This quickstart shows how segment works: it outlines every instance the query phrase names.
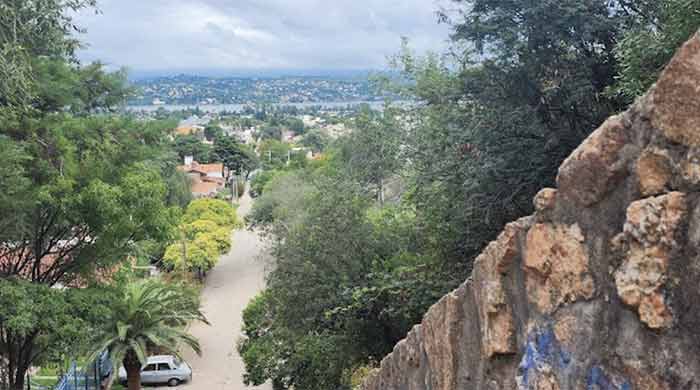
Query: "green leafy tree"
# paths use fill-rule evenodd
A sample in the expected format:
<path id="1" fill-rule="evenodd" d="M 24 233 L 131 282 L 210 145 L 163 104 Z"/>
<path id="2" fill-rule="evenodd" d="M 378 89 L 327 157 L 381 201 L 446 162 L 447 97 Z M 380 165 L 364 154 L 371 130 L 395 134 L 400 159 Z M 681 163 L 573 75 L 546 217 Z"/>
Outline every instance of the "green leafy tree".
<path id="1" fill-rule="evenodd" d="M 619 63 L 618 81 L 610 91 L 623 95 L 630 102 L 636 97 L 646 92 L 656 80 L 660 72 L 672 57 L 678 47 L 700 28 L 700 0 L 661 0 L 642 5 L 635 10 L 640 19 L 640 24 L 625 32 L 622 39 L 615 48 L 616 57 Z"/>
<path id="2" fill-rule="evenodd" d="M 107 350 L 115 367 L 122 363 L 127 373 L 128 390 L 137 390 L 141 388 L 140 371 L 148 355 L 156 350 L 175 354 L 179 356 L 181 343 L 191 348 L 197 353 L 201 354 L 200 346 L 197 340 L 183 329 L 193 321 L 208 322 L 200 310 L 198 300 L 189 295 L 189 292 L 179 286 L 154 280 L 147 280 L 128 284 L 114 302 L 106 319 L 99 338 L 94 344 L 94 348 L 88 361 L 95 360 L 103 351 Z"/>
<path id="3" fill-rule="evenodd" d="M 195 135 L 179 135 L 175 137 L 174 146 L 173 146 L 179 157 L 182 159 L 187 156 L 192 156 L 195 161 L 202 163 L 209 163 L 213 161 L 212 156 L 212 147 L 209 145 L 202 142 L 200 138 Z"/>
<path id="4" fill-rule="evenodd" d="M 0 113 L 8 114 L 9 108 L 26 110 L 37 96 L 36 86 L 32 61 L 40 57 L 72 57 L 80 43 L 72 36 L 75 31 L 82 31 L 73 21 L 71 12 L 96 5 L 95 0 L 43 0 L 39 1 L 5 1 L 0 4 L 0 76 Z"/>
<path id="5" fill-rule="evenodd" d="M 262 168 L 266 170 L 281 169 L 285 167 L 287 163 L 291 149 L 290 145 L 275 139 L 268 139 L 263 141 L 258 150 L 259 151 Z"/>
<path id="6" fill-rule="evenodd" d="M 26 373 L 30 367 L 50 362 L 63 363 L 68 357 L 75 356 L 88 351 L 92 335 L 104 317 L 113 297 L 112 292 L 104 289 L 54 289 L 47 286 L 11 278 L 0 279 L 0 351 L 2 355 L 0 362 L 0 387 L 15 390 L 24 390 Z"/>
<path id="7" fill-rule="evenodd" d="M 229 172 L 238 176 L 242 175 L 246 175 L 254 170 L 258 167 L 259 163 L 257 156 L 245 145 L 238 143 L 233 137 L 221 137 L 216 139 L 213 150 L 213 154 L 216 160 L 222 162 Z"/>
<path id="8" fill-rule="evenodd" d="M 185 172 L 175 171 L 166 179 L 166 185 L 168 190 L 167 199 L 168 204 L 177 206 L 183 209 L 193 200 L 191 189 L 192 182 Z"/>
<path id="9" fill-rule="evenodd" d="M 204 135 L 207 140 L 212 141 L 216 140 L 218 138 L 223 137 L 224 133 L 222 128 L 220 126 L 216 125 L 209 125 L 205 127 L 204 131 Z"/>
<path id="10" fill-rule="evenodd" d="M 201 233 L 196 235 L 193 239 L 184 239 L 169 246 L 166 250 L 163 259 L 164 263 L 178 270 L 192 272 L 201 280 L 208 271 L 215 266 L 221 253 L 219 250 L 220 244 L 211 234 L 205 233 Z"/>
<path id="11" fill-rule="evenodd" d="M 24 199 L 26 208 L 13 207 L 9 198 L 5 207 L 7 221 L 12 221 L 12 229 L 0 230 L 0 240 L 19 244 L 0 248 L 0 254 L 5 260 L 0 267 L 2 276 L 21 276 L 33 281 L 51 285 L 61 282 L 68 282 L 81 273 L 110 266 L 122 260 L 130 253 L 132 243 L 147 239 L 167 240 L 174 222 L 174 210 L 166 204 L 167 189 L 162 179 L 164 172 L 152 159 L 158 160 L 163 139 L 151 139 L 150 129 L 133 126 L 128 122 L 106 118 L 66 118 L 59 116 L 36 122 L 37 128 L 20 130 L 33 135 L 35 140 L 30 142 L 13 139 L 12 143 L 24 151 L 20 172 L 24 187 L 4 188 L 13 183 L 3 181 L 0 185 L 4 193 L 16 193 L 15 199 Z M 58 247 L 57 242 L 72 243 Z"/>
<path id="12" fill-rule="evenodd" d="M 266 186 L 274 177 L 280 173 L 280 171 L 274 170 L 265 170 L 259 172 L 255 175 L 251 181 L 250 190 L 252 196 L 258 196 L 262 195 L 264 191 Z"/>
<path id="13" fill-rule="evenodd" d="M 173 269 L 194 272 L 201 280 L 208 271 L 215 266 L 218 261 L 219 256 L 229 251 L 231 246 L 231 239 L 230 234 L 231 230 L 239 225 L 235 210 L 227 201 L 213 199 L 199 199 L 192 202 L 188 207 L 182 219 L 182 223 L 180 227 L 180 238 L 166 248 L 163 258 L 164 263 Z"/>
<path id="14" fill-rule="evenodd" d="M 293 117 L 286 120 L 288 128 L 296 134 L 299 135 L 303 135 L 305 132 L 305 127 L 304 123 L 301 119 Z"/>
<path id="15" fill-rule="evenodd" d="M 353 129 L 341 149 L 341 154 L 346 160 L 345 164 L 349 174 L 353 176 L 361 183 L 374 190 L 380 204 L 384 203 L 386 181 L 391 175 L 396 174 L 401 162 L 399 157 L 401 137 L 401 131 L 393 116 L 393 112 L 388 108 L 382 113 L 373 112 L 366 106 L 357 116 L 353 123 Z"/>
<path id="16" fill-rule="evenodd" d="M 16 307 L 24 311 L 0 315 L 3 341 L 0 345 L 0 362 L 13 362 L 7 382 L 18 389 L 29 365 L 80 353 L 49 331 L 53 329 L 68 336 L 82 332 L 89 336 L 89 311 L 78 301 L 70 301 L 79 292 L 70 289 L 60 292 L 49 287 L 59 285 L 67 286 L 94 281 L 96 271 L 110 270 L 139 250 L 147 242 L 162 242 L 170 240 L 177 213 L 168 200 L 164 180 L 175 172 L 175 160 L 169 144 L 168 133 L 161 122 L 139 122 L 132 119 L 93 113 L 109 113 L 121 104 L 129 92 L 123 72 L 107 73 L 101 64 L 80 65 L 72 55 L 79 44 L 74 34 L 78 29 L 70 18 L 78 9 L 96 4 L 90 0 L 38 0 L 34 1 L 4 1 L 0 5 L 0 149 L 5 157 L 0 164 L 0 211 L 2 215 L 0 226 L 0 276 L 4 297 L 22 292 L 24 301 L 14 299 L 12 304 L 3 303 L 3 309 Z M 76 336 L 72 341 L 76 347 L 82 344 Z"/>
<path id="17" fill-rule="evenodd" d="M 261 384 L 270 379 L 278 389 L 342 388 L 350 382 L 349 374 L 357 365 L 365 363 L 371 357 L 377 360 L 384 356 L 444 290 L 425 268 L 429 261 L 416 253 L 421 241 L 415 222 L 416 215 L 412 210 L 392 207 L 374 208 L 375 202 L 368 196 L 362 184 L 352 181 L 344 171 L 331 164 L 311 171 L 293 171 L 280 175 L 270 182 L 262 196 L 257 199 L 250 217 L 254 224 L 265 228 L 272 236 L 272 250 L 276 265 L 269 275 L 266 291 L 251 303 L 244 314 L 244 338 L 238 346 L 247 368 L 247 384 Z"/>
<path id="18" fill-rule="evenodd" d="M 305 146 L 311 149 L 314 153 L 318 153 L 324 151 L 331 141 L 329 135 L 320 129 L 311 129 L 306 132 L 301 142 Z"/>
<path id="19" fill-rule="evenodd" d="M 218 225 L 214 222 L 209 220 L 198 220 L 182 226 L 182 230 L 185 236 L 189 239 L 194 239 L 199 235 L 204 234 L 213 239 L 217 245 L 217 249 L 219 253 L 225 253 L 229 251 L 231 246 L 230 231 L 226 226 L 223 227 Z"/>
<path id="20" fill-rule="evenodd" d="M 257 138 L 261 140 L 273 140 L 280 141 L 282 137 L 282 130 L 279 126 L 271 125 L 266 125 L 257 133 Z"/>
<path id="21" fill-rule="evenodd" d="M 203 198 L 195 200 L 189 204 L 183 217 L 183 223 L 191 223 L 200 220 L 206 220 L 214 222 L 219 226 L 231 228 L 237 227 L 239 223 L 235 208 L 225 201 L 216 199 Z"/>

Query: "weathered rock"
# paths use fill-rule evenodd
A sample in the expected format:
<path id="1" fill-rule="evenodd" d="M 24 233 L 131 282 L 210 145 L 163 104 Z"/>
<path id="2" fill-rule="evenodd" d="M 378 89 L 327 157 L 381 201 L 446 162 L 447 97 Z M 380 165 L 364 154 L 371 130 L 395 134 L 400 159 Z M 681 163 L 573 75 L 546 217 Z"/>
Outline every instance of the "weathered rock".
<path id="1" fill-rule="evenodd" d="M 445 296 L 429 310 L 424 319 L 422 327 L 423 344 L 431 374 L 430 380 L 432 389 L 439 390 L 447 390 L 456 388 L 458 369 L 458 355 L 456 351 L 459 347 L 462 329 L 459 325 L 463 319 L 464 315 L 462 308 L 463 302 L 464 289 L 460 289 Z"/>
<path id="2" fill-rule="evenodd" d="M 536 214 L 513 223 L 476 259 L 471 277 L 458 289 L 440 300 L 382 363 L 378 371 L 367 380 L 365 390 L 485 390 L 508 389 L 549 390 L 660 390 L 683 389 L 700 390 L 700 345 L 698 341 L 700 292 L 700 140 L 700 37 L 696 36 L 680 50 L 654 88 L 625 113 L 609 119 L 563 162 L 557 179 L 558 189 L 543 189 L 534 199 Z"/>
<path id="3" fill-rule="evenodd" d="M 482 254 L 476 259 L 474 269 L 475 298 L 479 305 L 479 317 L 482 325 L 481 330 L 482 350 L 485 356 L 491 357 L 497 354 L 508 354 L 517 352 L 514 338 L 515 326 L 511 304 L 504 286 L 504 273 L 508 272 L 519 252 L 518 235 L 526 232 L 527 222 L 508 224 L 497 240 L 488 245 Z"/>
<path id="4" fill-rule="evenodd" d="M 636 171 L 640 184 L 640 191 L 644 196 L 655 195 L 664 192 L 672 176 L 671 165 L 667 157 L 652 150 L 645 150 L 637 161 L 636 167 Z"/>
<path id="5" fill-rule="evenodd" d="M 696 186 L 700 184 L 700 149 L 696 148 L 690 148 L 686 156 L 681 165 L 681 170 L 683 179 L 688 183 Z"/>
<path id="6" fill-rule="evenodd" d="M 531 301 L 540 312 L 550 314 L 563 304 L 574 302 L 579 299 L 588 299 L 592 297 L 595 290 L 594 283 L 589 267 L 589 258 L 584 244 L 584 238 L 578 225 L 569 226 L 546 224 L 535 224 L 527 234 L 526 250 L 523 265 L 525 270 L 527 291 Z"/>
<path id="7" fill-rule="evenodd" d="M 545 188 L 538 193 L 533 200 L 533 204 L 535 209 L 535 214 L 534 216 L 537 222 L 549 222 L 556 210 L 557 200 L 557 189 Z"/>
<path id="8" fill-rule="evenodd" d="M 673 251 L 679 247 L 676 238 L 678 230 L 687 216 L 686 195 L 678 192 L 673 192 L 666 195 L 641 200 L 632 203 L 627 210 L 627 219 L 624 230 L 629 247 L 623 263 L 614 276 L 618 294 L 625 304 L 637 308 L 641 320 L 652 328 L 666 328 L 672 324 L 672 314 L 666 303 L 661 287 L 666 282 L 668 266 Z"/>
<path id="9" fill-rule="evenodd" d="M 667 138 L 675 142 L 690 146 L 700 146 L 700 101 L 698 97 L 700 93 L 700 39 L 696 36 L 684 45 L 679 52 L 669 64 L 657 83 L 651 94 L 653 108 L 652 123 L 656 128 L 660 129 Z"/>
<path id="10" fill-rule="evenodd" d="M 534 207 L 537 212 L 543 212 L 550 211 L 554 209 L 556 204 L 556 198 L 557 190 L 550 188 L 545 188 L 540 191 L 534 198 Z"/>
<path id="11" fill-rule="evenodd" d="M 625 175 L 627 168 L 627 156 L 623 153 L 623 149 L 630 141 L 630 129 L 625 117 L 620 115 L 612 117 L 608 120 L 588 138 L 567 158 L 559 169 L 557 180 L 559 194 L 581 206 L 590 206 L 601 200 Z"/>

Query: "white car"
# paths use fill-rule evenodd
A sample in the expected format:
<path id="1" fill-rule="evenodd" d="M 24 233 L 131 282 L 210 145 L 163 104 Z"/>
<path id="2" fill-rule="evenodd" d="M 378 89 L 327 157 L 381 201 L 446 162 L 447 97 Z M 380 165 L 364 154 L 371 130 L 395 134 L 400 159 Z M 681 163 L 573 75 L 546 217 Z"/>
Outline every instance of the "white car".
<path id="1" fill-rule="evenodd" d="M 141 384 L 159 384 L 166 383 L 170 386 L 176 386 L 181 383 L 191 381 L 192 377 L 192 371 L 190 366 L 186 363 L 181 361 L 174 356 L 166 355 L 149 356 L 146 363 L 141 370 Z M 123 366 L 119 368 L 118 378 L 121 383 L 126 383 L 127 379 L 127 373 Z"/>

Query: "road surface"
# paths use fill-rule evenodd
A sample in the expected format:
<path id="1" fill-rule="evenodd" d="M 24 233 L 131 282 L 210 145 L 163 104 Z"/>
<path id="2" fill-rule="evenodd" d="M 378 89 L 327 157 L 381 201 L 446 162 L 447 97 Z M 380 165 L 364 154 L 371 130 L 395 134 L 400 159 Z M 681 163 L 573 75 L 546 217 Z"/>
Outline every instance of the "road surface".
<path id="1" fill-rule="evenodd" d="M 208 274 L 202 294 L 203 310 L 211 325 L 209 326 L 199 323 L 190 326 L 190 332 L 199 339 L 203 353 L 200 358 L 190 351 L 185 351 L 185 360 L 193 367 L 193 382 L 179 387 L 188 390 L 229 390 L 250 389 L 269 390 L 272 386 L 246 387 L 243 382 L 244 365 L 236 350 L 236 343 L 241 333 L 242 312 L 249 300 L 257 294 L 264 286 L 264 272 L 267 261 L 263 243 L 256 233 L 241 228 L 233 233 L 231 252 L 221 258 L 218 264 Z M 241 200 L 238 213 L 241 218 L 249 212 L 252 201 L 247 193 Z"/>

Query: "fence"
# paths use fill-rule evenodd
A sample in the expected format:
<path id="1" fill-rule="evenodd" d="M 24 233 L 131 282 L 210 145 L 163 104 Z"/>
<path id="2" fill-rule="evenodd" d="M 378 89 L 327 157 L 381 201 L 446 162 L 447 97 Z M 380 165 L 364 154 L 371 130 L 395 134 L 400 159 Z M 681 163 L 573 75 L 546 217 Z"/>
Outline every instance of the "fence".
<path id="1" fill-rule="evenodd" d="M 92 364 L 88 365 L 84 368 L 80 369 L 75 361 L 72 362 L 68 371 L 60 380 L 54 390 L 101 390 L 101 386 L 103 379 L 109 376 L 112 370 L 112 364 L 106 351 Z"/>

